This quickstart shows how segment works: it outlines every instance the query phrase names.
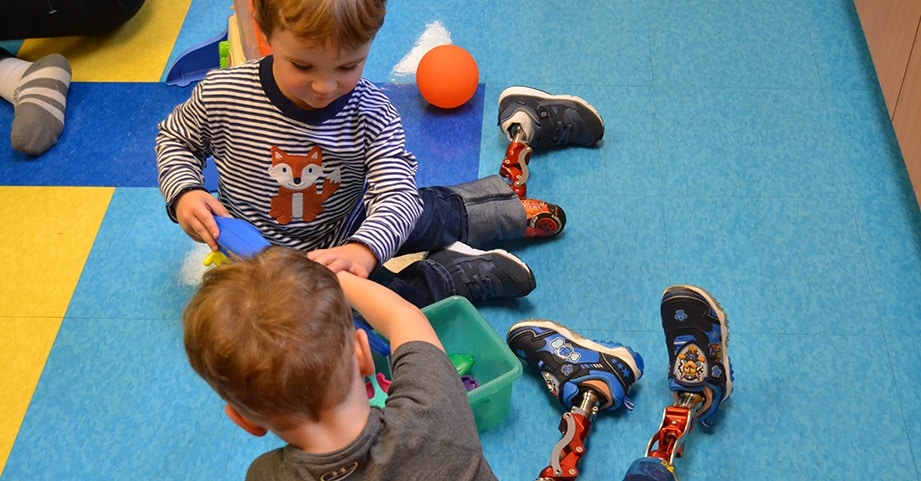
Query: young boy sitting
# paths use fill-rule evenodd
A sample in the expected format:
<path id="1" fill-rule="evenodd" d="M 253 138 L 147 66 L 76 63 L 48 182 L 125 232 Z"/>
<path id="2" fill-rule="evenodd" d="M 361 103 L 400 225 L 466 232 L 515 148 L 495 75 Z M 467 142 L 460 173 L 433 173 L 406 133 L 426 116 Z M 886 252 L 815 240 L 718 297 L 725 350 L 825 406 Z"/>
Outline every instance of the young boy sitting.
<path id="1" fill-rule="evenodd" d="M 192 367 L 226 402 L 226 412 L 233 421 L 248 432 L 259 437 L 271 431 L 290 444 L 262 455 L 251 464 L 246 480 L 423 479 L 496 480 L 483 454 L 466 392 L 431 325 L 421 311 L 384 286 L 342 271 L 337 274 L 293 249 L 272 246 L 253 258 L 221 266 L 206 273 L 202 284 L 183 313 L 185 349 Z M 375 369 L 366 333 L 354 328 L 351 309 L 357 310 L 392 346 L 391 384 L 384 409 L 369 405 L 364 377 L 374 375 Z"/>
<path id="2" fill-rule="evenodd" d="M 524 261 L 501 249 L 482 250 L 506 241 L 559 235 L 566 221 L 560 206 L 532 198 L 523 199 L 498 175 L 452 186 L 416 187 L 417 159 L 407 148 L 404 129 L 399 113 L 380 89 L 362 75 L 374 39 L 384 22 L 386 0 L 253 0 L 254 16 L 272 49 L 272 55 L 236 67 L 211 71 L 193 90 L 191 96 L 158 125 L 156 144 L 159 182 L 169 215 L 190 237 L 217 250 L 218 229 L 213 216 L 234 216 L 255 225 L 271 244 L 298 249 L 335 271 L 345 270 L 366 278 L 378 268 L 379 280 L 419 307 L 456 294 L 474 301 L 528 295 L 536 286 L 536 278 Z M 595 109 L 582 99 L 518 87 L 500 95 L 500 123 L 505 133 L 538 148 L 595 145 L 603 136 L 603 121 Z M 425 252 L 427 256 L 396 273 L 383 272 L 382 265 L 394 256 Z M 204 189 L 203 168 L 210 155 L 220 178 L 217 199 Z"/>

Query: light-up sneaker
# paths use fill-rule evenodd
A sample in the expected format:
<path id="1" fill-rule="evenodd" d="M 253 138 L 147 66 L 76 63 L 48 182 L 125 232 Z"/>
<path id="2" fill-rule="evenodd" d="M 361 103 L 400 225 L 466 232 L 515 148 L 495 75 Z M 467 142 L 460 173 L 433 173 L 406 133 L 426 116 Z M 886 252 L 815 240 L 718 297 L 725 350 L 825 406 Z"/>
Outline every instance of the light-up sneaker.
<path id="1" fill-rule="evenodd" d="M 643 358 L 630 348 L 616 343 L 602 343 L 586 339 L 554 321 L 531 319 L 519 322 L 511 326 L 507 334 L 507 343 L 512 351 L 529 365 L 537 368 L 541 373 L 549 390 L 565 407 L 570 408 L 582 399 L 578 396 L 584 388 L 592 388 L 602 399 L 598 409 L 616 409 L 622 405 L 631 410 L 634 404 L 627 396 L 630 389 L 643 376 Z"/>
<path id="2" fill-rule="evenodd" d="M 696 418 L 703 426 L 710 426 L 710 419 L 730 396 L 733 388 L 733 374 L 727 349 L 729 333 L 726 316 L 717 300 L 700 287 L 685 285 L 675 285 L 667 288 L 663 293 L 661 305 L 661 318 L 669 355 L 669 388 L 677 393 L 682 391 L 698 393 L 704 396 L 703 403 L 696 412 Z"/>

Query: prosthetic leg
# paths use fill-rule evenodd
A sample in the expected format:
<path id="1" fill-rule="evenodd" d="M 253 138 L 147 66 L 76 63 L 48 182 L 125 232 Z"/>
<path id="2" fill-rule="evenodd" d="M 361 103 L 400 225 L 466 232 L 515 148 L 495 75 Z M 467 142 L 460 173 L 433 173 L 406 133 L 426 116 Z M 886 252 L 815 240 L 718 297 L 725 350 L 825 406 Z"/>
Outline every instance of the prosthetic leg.
<path id="1" fill-rule="evenodd" d="M 532 151 L 531 147 L 523 141 L 524 132 L 520 126 L 516 124 L 512 128 L 514 131 L 513 139 L 507 148 L 506 153 L 499 170 L 499 175 L 504 178 L 514 192 L 523 200 L 526 196 L 526 183 L 529 177 L 529 172 L 528 165 L 531 157 Z"/>
<path id="2" fill-rule="evenodd" d="M 695 423 L 711 427 L 711 418 L 732 392 L 733 373 L 728 354 L 728 323 L 725 313 L 714 297 L 700 287 L 679 284 L 665 289 L 661 306 L 662 321 L 670 356 L 669 387 L 673 392 L 675 403 L 665 408 L 659 430 L 651 437 L 644 457 L 635 460 L 627 470 L 624 481 L 676 481 L 674 460 L 682 456 L 684 444 Z"/>
<path id="3" fill-rule="evenodd" d="M 635 460 L 629 468 L 623 481 L 677 481 L 674 464 L 675 459 L 683 455 L 683 445 L 694 424 L 696 411 L 703 404 L 704 398 L 701 394 L 689 392 L 677 392 L 675 404 L 665 408 L 659 431 L 652 436 L 647 446 L 646 457 Z"/>
<path id="4" fill-rule="evenodd" d="M 550 464 L 541 471 L 537 481 L 568 481 L 575 480 L 579 472 L 577 466 L 586 451 L 586 440 L 593 421 L 597 413 L 601 401 L 596 393 L 591 387 L 580 391 L 579 403 L 563 414 L 559 427 L 562 437 L 552 450 Z"/>
<path id="5" fill-rule="evenodd" d="M 507 342 L 513 353 L 539 371 L 547 387 L 555 398 L 570 411 L 563 413 L 559 426 L 562 437 L 552 450 L 549 464 L 539 474 L 538 480 L 574 480 L 579 473 L 577 465 L 586 452 L 586 441 L 594 418 L 599 411 L 625 408 L 632 411 L 634 405 L 627 395 L 632 387 L 643 375 L 644 362 L 641 355 L 629 347 L 618 343 L 595 341 L 581 337 L 564 326 L 549 320 L 531 319 L 517 322 L 508 329 Z"/>

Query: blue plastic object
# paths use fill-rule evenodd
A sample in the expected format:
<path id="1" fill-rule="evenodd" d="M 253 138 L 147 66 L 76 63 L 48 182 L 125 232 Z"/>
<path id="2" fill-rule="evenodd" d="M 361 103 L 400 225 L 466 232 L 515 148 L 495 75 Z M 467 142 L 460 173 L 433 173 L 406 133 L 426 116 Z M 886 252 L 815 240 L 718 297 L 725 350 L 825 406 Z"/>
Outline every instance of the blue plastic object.
<path id="1" fill-rule="evenodd" d="M 220 43 L 227 40 L 227 31 L 225 30 L 222 34 L 195 47 L 183 53 L 170 69 L 166 78 L 166 84 L 172 86 L 187 86 L 204 78 L 210 70 L 220 67 Z"/>
<path id="2" fill-rule="evenodd" d="M 369 345 L 373 351 L 384 357 L 389 356 L 391 352 L 389 343 L 377 334 L 366 320 L 365 320 L 356 314 L 353 318 L 353 323 L 357 329 L 361 329 L 365 331 L 368 336 Z"/>
<path id="3" fill-rule="evenodd" d="M 238 260 L 255 255 L 270 245 L 257 228 L 248 222 L 236 218 L 215 216 L 214 218 L 220 231 L 216 240 L 222 253 L 232 260 Z"/>

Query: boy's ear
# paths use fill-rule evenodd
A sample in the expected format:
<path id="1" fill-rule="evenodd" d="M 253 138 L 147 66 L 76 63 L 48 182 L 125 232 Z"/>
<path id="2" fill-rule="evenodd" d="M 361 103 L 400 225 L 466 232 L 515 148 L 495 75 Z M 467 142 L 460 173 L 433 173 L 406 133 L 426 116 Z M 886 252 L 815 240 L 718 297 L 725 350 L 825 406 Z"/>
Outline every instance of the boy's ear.
<path id="1" fill-rule="evenodd" d="M 250 421 L 241 415 L 238 411 L 228 404 L 225 404 L 225 413 L 234 423 L 250 434 L 257 437 L 261 437 L 267 434 L 267 429 L 261 427 Z"/>
<path id="2" fill-rule="evenodd" d="M 355 353 L 358 363 L 361 375 L 366 376 L 373 376 L 376 371 L 367 334 L 363 329 L 355 329 L 354 348 Z"/>

